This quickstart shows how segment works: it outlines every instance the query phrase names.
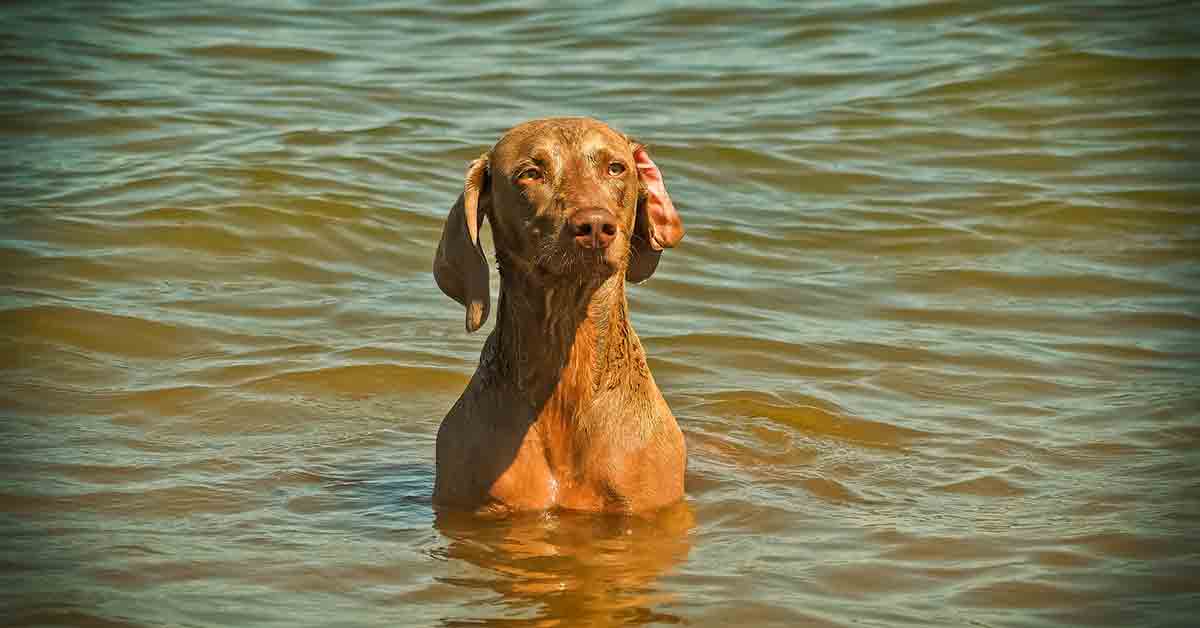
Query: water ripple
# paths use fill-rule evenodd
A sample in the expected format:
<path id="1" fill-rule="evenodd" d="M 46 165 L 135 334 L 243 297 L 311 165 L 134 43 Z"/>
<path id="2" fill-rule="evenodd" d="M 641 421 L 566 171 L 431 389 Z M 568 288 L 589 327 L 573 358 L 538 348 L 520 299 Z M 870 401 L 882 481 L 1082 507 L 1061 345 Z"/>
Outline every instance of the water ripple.
<path id="1" fill-rule="evenodd" d="M 1196 446 L 1200 222 L 1196 22 L 1185 2 L 975 4 L 951 1 L 683 6 L 537 7 L 525 2 L 358 4 L 335 8 L 305 1 L 251 9 L 206 0 L 193 4 L 60 2 L 6 6 L 0 97 L 0 432 L 6 440 L 0 505 L 6 608 L 17 623 L 90 625 L 735 623 L 761 625 L 1187 625 L 1195 592 Z M 462 188 L 463 167 L 521 119 L 556 114 L 597 115 L 646 143 L 665 174 L 689 232 L 648 283 L 629 289 L 632 314 L 653 370 L 689 441 L 688 508 L 648 523 L 554 515 L 480 525 L 435 515 L 429 502 L 437 424 L 475 367 L 484 335 L 461 334 L 461 310 L 437 291 L 428 267 L 447 210 Z"/>

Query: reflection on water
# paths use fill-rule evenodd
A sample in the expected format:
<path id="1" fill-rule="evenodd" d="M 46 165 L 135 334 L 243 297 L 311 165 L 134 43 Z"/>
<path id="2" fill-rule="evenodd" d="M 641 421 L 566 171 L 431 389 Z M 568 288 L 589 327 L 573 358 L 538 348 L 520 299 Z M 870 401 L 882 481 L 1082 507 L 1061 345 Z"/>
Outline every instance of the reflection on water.
<path id="1" fill-rule="evenodd" d="M 463 560 L 482 569 L 482 574 L 444 577 L 442 581 L 461 587 L 493 591 L 500 597 L 480 609 L 482 618 L 446 619 L 443 623 L 450 626 L 478 625 L 484 619 L 495 617 L 495 606 L 502 606 L 509 618 L 503 625 L 554 626 L 567 616 L 575 626 L 607 621 L 622 623 L 681 623 L 682 619 L 667 610 L 676 595 L 660 587 L 657 578 L 686 559 L 690 546 L 688 535 L 694 524 L 691 509 L 684 503 L 649 516 L 597 516 L 569 513 L 532 514 L 486 522 L 470 515 L 439 513 L 434 526 L 448 539 L 448 545 L 433 552 L 434 557 L 443 560 Z"/>
<path id="2" fill-rule="evenodd" d="M 683 623 L 698 626 L 1192 626 L 1200 603 L 1200 388 L 1200 149 L 1200 25 L 1195 8 L 1179 2 L 852 2 L 548 7 L 525 2 L 235 3 L 61 1 L 5 4 L 0 21 L 0 494 L 0 615 L 17 625 L 154 626 L 606 625 Z M 471 376 L 486 332 L 464 335 L 461 310 L 433 284 L 430 260 L 465 167 L 511 125 L 535 116 L 591 114 L 649 144 L 689 230 L 648 283 L 630 288 L 631 314 L 656 379 L 688 439 L 687 508 L 651 521 L 552 515 L 485 522 L 435 514 L 430 501 L 436 426 Z"/>

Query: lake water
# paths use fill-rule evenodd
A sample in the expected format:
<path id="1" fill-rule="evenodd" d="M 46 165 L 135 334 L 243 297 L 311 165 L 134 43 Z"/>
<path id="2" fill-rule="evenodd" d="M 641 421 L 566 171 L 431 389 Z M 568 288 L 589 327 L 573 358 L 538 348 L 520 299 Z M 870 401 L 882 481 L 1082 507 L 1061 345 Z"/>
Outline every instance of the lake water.
<path id="1" fill-rule="evenodd" d="M 660 8 L 620 1 L 601 10 L 502 2 L 361 3 L 283 2 L 258 10 L 237 3 L 65 2 L 5 3 L 0 92 L 0 438 L 0 614 L 17 626 L 557 626 L 678 623 L 696 626 L 1196 626 L 1200 589 L 1200 6 L 1176 2 L 820 2 Z M 647 519 L 554 514 L 490 521 L 434 513 L 430 501 L 436 426 L 467 382 L 487 332 L 464 334 L 461 309 L 437 290 L 430 272 L 434 246 L 467 164 L 514 124 L 537 116 L 594 115 L 648 143 L 689 229 L 649 283 L 629 289 L 634 323 L 690 447 L 686 503 Z"/>

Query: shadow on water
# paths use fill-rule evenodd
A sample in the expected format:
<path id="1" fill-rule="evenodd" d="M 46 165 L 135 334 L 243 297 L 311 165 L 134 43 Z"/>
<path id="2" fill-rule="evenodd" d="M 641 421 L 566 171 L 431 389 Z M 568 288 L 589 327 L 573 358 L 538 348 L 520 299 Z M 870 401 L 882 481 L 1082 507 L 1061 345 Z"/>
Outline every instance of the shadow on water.
<path id="1" fill-rule="evenodd" d="M 660 610 L 675 597 L 658 586 L 658 578 L 685 560 L 691 548 L 689 535 L 695 524 L 691 507 L 684 502 L 646 517 L 588 514 L 564 512 L 526 514 L 504 519 L 486 519 L 463 513 L 439 512 L 433 525 L 449 543 L 431 552 L 436 559 L 466 562 L 482 570 L 439 579 L 444 583 L 500 596 L 487 609 L 505 617 L 443 618 L 442 626 L 470 626 L 489 625 L 522 626 L 548 625 L 568 616 L 576 624 L 610 621 L 626 624 L 682 623 L 683 618 Z"/>
<path id="2" fill-rule="evenodd" d="M 338 503 L 337 509 L 340 513 L 353 512 L 367 525 L 392 529 L 424 529 L 434 516 L 431 497 L 434 474 L 433 464 L 428 462 L 381 464 L 377 462 L 367 462 L 341 469 L 335 474 L 323 474 L 325 488 Z"/>

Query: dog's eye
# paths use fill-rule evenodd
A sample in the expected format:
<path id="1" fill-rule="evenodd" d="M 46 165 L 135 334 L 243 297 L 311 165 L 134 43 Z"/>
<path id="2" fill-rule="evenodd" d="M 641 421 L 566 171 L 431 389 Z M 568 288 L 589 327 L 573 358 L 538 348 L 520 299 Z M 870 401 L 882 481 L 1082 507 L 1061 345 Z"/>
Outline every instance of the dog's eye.
<path id="1" fill-rule="evenodd" d="M 535 167 L 530 167 L 522 171 L 517 177 L 518 181 L 534 181 L 539 180 L 543 177 L 541 171 Z"/>
<path id="2" fill-rule="evenodd" d="M 624 173 L 626 169 L 625 165 L 619 162 L 611 162 L 608 167 L 608 173 L 613 176 L 618 176 Z"/>

